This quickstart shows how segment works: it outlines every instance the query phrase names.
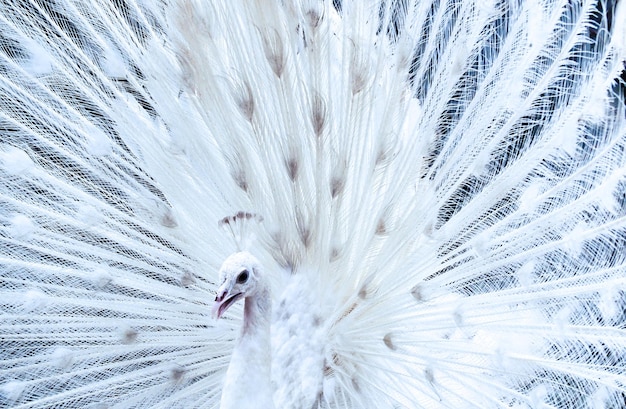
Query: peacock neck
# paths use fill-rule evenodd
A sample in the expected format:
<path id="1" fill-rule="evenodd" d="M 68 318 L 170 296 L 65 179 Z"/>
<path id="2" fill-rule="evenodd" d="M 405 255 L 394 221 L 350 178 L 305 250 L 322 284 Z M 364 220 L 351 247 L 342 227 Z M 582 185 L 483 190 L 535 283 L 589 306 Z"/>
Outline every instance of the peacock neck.
<path id="1" fill-rule="evenodd" d="M 251 337 L 260 342 L 262 338 L 267 341 L 269 350 L 271 320 L 271 306 L 270 293 L 268 289 L 264 288 L 253 295 L 246 297 L 244 303 L 244 311 L 242 331 L 241 336 L 241 340 Z"/>
<path id="2" fill-rule="evenodd" d="M 244 305 L 244 315 L 241 335 L 233 351 L 227 374 L 222 397 L 221 409 L 247 408 L 252 409 L 273 409 L 273 389 L 271 385 L 271 344 L 270 340 L 271 314 L 271 302 L 269 290 L 265 289 L 245 298 Z"/>

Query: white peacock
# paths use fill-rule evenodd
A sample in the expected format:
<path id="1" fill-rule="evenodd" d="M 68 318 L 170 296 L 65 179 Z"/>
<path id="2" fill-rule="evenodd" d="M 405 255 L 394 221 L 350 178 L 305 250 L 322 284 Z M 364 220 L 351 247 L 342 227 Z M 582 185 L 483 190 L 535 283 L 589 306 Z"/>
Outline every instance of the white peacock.
<path id="1" fill-rule="evenodd" d="M 26 408 L 618 408 L 626 406 L 626 70 L 626 19 L 623 2 L 580 0 L 473 1 L 469 0 L 232 0 L 0 0 L 0 407 Z"/>

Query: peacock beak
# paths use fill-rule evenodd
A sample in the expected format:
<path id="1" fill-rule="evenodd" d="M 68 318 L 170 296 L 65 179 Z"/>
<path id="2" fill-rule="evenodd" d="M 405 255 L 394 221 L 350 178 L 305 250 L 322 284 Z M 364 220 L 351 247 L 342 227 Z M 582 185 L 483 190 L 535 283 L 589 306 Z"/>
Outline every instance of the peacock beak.
<path id="1" fill-rule="evenodd" d="M 227 309 L 243 296 L 241 292 L 233 294 L 233 283 L 227 280 L 224 284 L 218 288 L 216 295 L 215 302 L 212 309 L 212 316 L 216 319 L 220 319 Z"/>

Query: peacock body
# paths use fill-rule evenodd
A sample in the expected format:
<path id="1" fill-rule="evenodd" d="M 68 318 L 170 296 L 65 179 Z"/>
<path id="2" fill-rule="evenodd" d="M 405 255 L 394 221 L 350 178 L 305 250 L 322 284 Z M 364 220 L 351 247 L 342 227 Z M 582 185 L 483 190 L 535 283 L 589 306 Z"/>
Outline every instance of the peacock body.
<path id="1" fill-rule="evenodd" d="M 584 0 L 466 1 L 451 0 L 285 1 L 1 0 L 0 12 L 0 408 L 211 408 L 226 407 L 329 408 L 626 408 L 626 11 L 621 2 Z M 266 301 L 255 311 L 263 329 L 247 339 L 251 301 L 235 302 L 220 310 L 229 276 L 233 288 L 261 278 Z"/>

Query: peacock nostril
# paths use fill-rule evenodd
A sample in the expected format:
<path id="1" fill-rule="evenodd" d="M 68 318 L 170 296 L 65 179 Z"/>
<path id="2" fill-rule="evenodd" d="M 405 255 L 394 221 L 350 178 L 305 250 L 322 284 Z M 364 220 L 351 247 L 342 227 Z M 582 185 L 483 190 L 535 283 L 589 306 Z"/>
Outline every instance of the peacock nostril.
<path id="1" fill-rule="evenodd" d="M 218 289 L 216 293 L 215 302 L 222 302 L 228 294 L 228 289 Z"/>

